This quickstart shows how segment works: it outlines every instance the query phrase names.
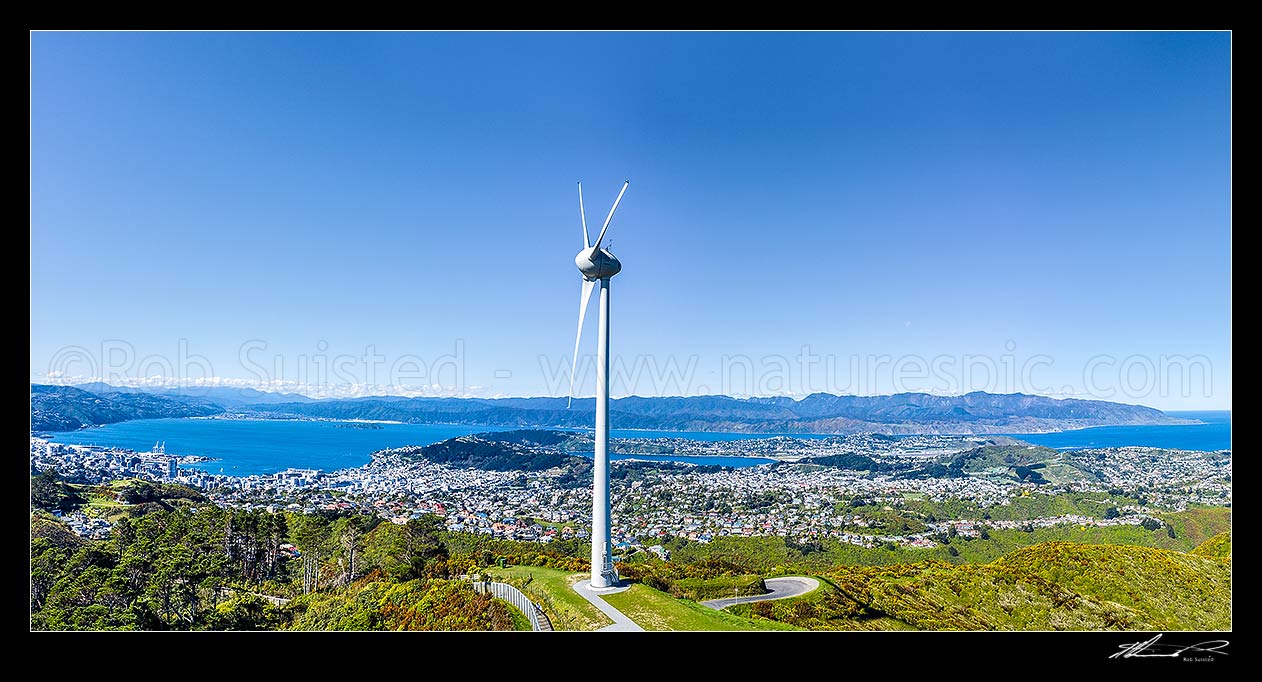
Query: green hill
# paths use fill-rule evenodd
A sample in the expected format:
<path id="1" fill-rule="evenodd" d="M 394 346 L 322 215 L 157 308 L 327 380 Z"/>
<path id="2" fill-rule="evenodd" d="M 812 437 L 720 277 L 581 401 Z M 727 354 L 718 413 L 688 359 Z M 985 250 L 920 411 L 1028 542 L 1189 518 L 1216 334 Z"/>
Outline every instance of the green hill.
<path id="1" fill-rule="evenodd" d="M 1230 530 L 1215 535 L 1198 546 L 1192 552 L 1193 555 L 1222 559 L 1230 559 L 1232 551 L 1231 534 Z"/>
<path id="2" fill-rule="evenodd" d="M 1177 537 L 1187 543 L 1185 551 L 1189 551 L 1219 533 L 1230 530 L 1231 526 L 1231 508 L 1215 506 L 1211 507 L 1192 507 L 1182 512 L 1162 514 L 1157 515 L 1175 530 Z M 1181 547 L 1169 547 L 1173 549 L 1185 549 Z"/>
<path id="3" fill-rule="evenodd" d="M 98 394 L 67 386 L 32 385 L 30 393 L 31 431 L 70 431 L 89 425 L 107 424 L 136 419 L 203 416 L 222 413 L 223 408 L 202 398 L 186 397 L 168 397 L 136 393 L 115 392 Z"/>
<path id="4" fill-rule="evenodd" d="M 1020 444 L 1016 445 L 988 445 L 960 453 L 952 464 L 962 469 L 964 473 L 976 476 L 990 476 L 1035 483 L 1051 483 L 1055 484 L 1093 478 L 1071 464 L 1065 453 L 1042 446 Z"/>
<path id="5" fill-rule="evenodd" d="M 1050 542 L 1019 550 L 991 564 L 996 567 L 1033 573 L 1090 597 L 1122 605 L 1136 611 L 1143 623 L 1140 627 L 1161 630 L 1199 629 L 1213 630 L 1230 628 L 1231 599 L 1230 568 L 1220 562 L 1189 554 L 1145 547 L 1098 545 L 1082 545 L 1066 542 Z"/>
<path id="6" fill-rule="evenodd" d="M 498 471 L 539 471 L 568 464 L 581 465 L 583 460 L 564 453 L 553 444 L 521 439 L 506 440 L 493 436 L 474 434 L 450 439 L 422 447 L 403 448 L 398 450 L 411 458 L 423 458 L 431 462 L 459 467 Z"/>
<path id="7" fill-rule="evenodd" d="M 732 609 L 812 629 L 1029 630 L 1218 630 L 1231 628 L 1230 566 L 1222 561 L 1155 548 L 1109 545 L 1085 545 L 1067 542 L 1045 542 L 1013 552 L 989 564 L 957 564 L 933 561 L 875 567 L 847 566 L 822 575 L 832 589 L 807 599 L 794 599 Z"/>

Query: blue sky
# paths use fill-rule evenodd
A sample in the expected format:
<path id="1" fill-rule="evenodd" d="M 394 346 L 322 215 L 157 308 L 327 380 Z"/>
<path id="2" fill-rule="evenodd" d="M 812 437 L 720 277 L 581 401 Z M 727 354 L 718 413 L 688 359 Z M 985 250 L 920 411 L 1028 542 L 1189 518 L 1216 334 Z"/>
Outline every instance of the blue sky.
<path id="1" fill-rule="evenodd" d="M 719 33 L 33 33 L 31 39 L 31 380 L 241 384 L 328 394 L 565 395 L 575 328 L 580 238 L 574 181 L 583 180 L 590 223 L 600 222 L 625 178 L 632 182 L 608 235 L 625 269 L 613 282 L 615 395 L 963 392 L 974 389 L 1103 398 L 1176 410 L 1230 407 L 1230 34 L 1211 33 Z M 594 374 L 580 367 L 578 394 L 591 394 Z M 595 353 L 594 305 L 582 352 Z"/>

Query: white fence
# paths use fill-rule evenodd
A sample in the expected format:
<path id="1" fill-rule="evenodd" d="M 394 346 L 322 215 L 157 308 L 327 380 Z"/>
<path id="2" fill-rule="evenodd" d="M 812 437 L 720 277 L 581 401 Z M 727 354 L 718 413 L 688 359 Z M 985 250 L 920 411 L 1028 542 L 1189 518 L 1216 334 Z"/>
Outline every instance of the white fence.
<path id="1" fill-rule="evenodd" d="M 490 594 L 494 597 L 507 601 L 526 615 L 530 622 L 534 631 L 549 631 L 553 629 L 549 620 L 538 605 L 537 605 L 518 589 L 510 584 L 486 581 L 473 581 L 473 587 L 477 592 Z"/>

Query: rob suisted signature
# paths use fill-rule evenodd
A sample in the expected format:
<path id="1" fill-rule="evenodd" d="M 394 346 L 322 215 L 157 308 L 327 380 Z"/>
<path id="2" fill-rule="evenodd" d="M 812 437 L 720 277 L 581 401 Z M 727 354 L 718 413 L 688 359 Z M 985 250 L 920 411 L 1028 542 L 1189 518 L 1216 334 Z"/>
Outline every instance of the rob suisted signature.
<path id="1" fill-rule="evenodd" d="M 1112 654 L 1109 659 L 1124 658 L 1181 658 L 1185 653 L 1194 654 L 1200 653 L 1229 655 L 1222 649 L 1230 643 L 1226 640 L 1210 640 L 1190 645 L 1178 645 L 1158 643 L 1163 634 L 1157 634 L 1150 639 L 1143 641 L 1123 644 L 1119 646 L 1120 650 Z"/>

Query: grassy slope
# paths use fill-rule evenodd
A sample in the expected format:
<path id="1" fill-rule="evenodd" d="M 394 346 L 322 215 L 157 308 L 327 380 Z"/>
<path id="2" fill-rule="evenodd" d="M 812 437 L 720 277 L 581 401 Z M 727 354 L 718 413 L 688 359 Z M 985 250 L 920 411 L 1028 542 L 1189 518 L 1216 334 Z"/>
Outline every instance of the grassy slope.
<path id="1" fill-rule="evenodd" d="M 1089 596 L 1122 605 L 1142 614 L 1143 626 L 1163 630 L 1194 629 L 1228 629 L 1231 625 L 1231 568 L 1223 562 L 1189 554 L 1151 548 L 1063 543 L 1046 543 L 1016 552 L 992 564 L 997 569 L 1013 568 L 1036 574 Z"/>
<path id="2" fill-rule="evenodd" d="M 1231 531 L 1226 531 L 1213 536 L 1207 540 L 1192 551 L 1192 554 L 1205 557 L 1230 560 L 1232 552 L 1231 535 Z"/>
<path id="3" fill-rule="evenodd" d="M 493 568 L 486 571 L 497 580 L 513 584 L 544 608 L 555 630 L 594 630 L 612 624 L 611 620 L 574 590 L 571 586 L 574 582 L 583 578 L 582 574 L 539 567 L 525 566 L 515 566 L 504 569 Z"/>
<path id="4" fill-rule="evenodd" d="M 826 575 L 815 575 L 820 584 L 817 589 L 800 597 L 766 602 L 760 604 L 748 603 L 730 606 L 725 611 L 745 617 L 754 617 L 757 613 L 772 614 L 777 621 L 790 622 L 799 627 L 811 630 L 913 630 L 910 625 L 891 617 L 876 615 L 861 619 L 840 615 L 845 614 L 852 616 L 858 613 L 855 603 L 843 595 Z"/>
<path id="5" fill-rule="evenodd" d="M 1213 536 L 1224 531 L 1229 531 L 1231 527 L 1231 509 L 1223 507 L 1196 507 L 1183 512 L 1157 515 L 1175 529 L 1177 537 L 1185 543 L 1180 547 L 1169 547 L 1183 551 L 1190 551 Z"/>
<path id="6" fill-rule="evenodd" d="M 674 598 L 667 594 L 640 584 L 633 584 L 629 590 L 602 597 L 611 605 L 629 617 L 646 630 L 655 631 L 729 631 L 752 630 L 783 630 L 798 629 L 792 626 L 764 619 L 747 618 L 717 611 L 688 600 Z"/>
<path id="7" fill-rule="evenodd" d="M 823 576 L 826 582 L 817 593 L 801 598 L 770 602 L 770 617 L 811 629 L 1048 630 L 1156 629 L 1161 630 L 1196 629 L 1218 630 L 1231 628 L 1230 566 L 1227 562 L 1153 548 L 1050 542 L 1019 550 L 994 563 L 954 565 L 935 561 L 880 567 L 848 566 Z M 731 609 L 739 613 L 755 613 L 758 607 L 740 606 Z"/>
<path id="8" fill-rule="evenodd" d="M 964 471 L 975 474 L 999 474 L 1006 478 L 1016 478 L 1013 467 L 1042 464 L 1043 468 L 1037 470 L 1039 474 L 1052 483 L 1061 483 L 1090 478 L 1081 471 L 1067 463 L 1064 453 L 1046 447 L 1030 445 L 1008 445 L 1004 446 L 985 446 L 970 454 L 965 461 Z"/>

